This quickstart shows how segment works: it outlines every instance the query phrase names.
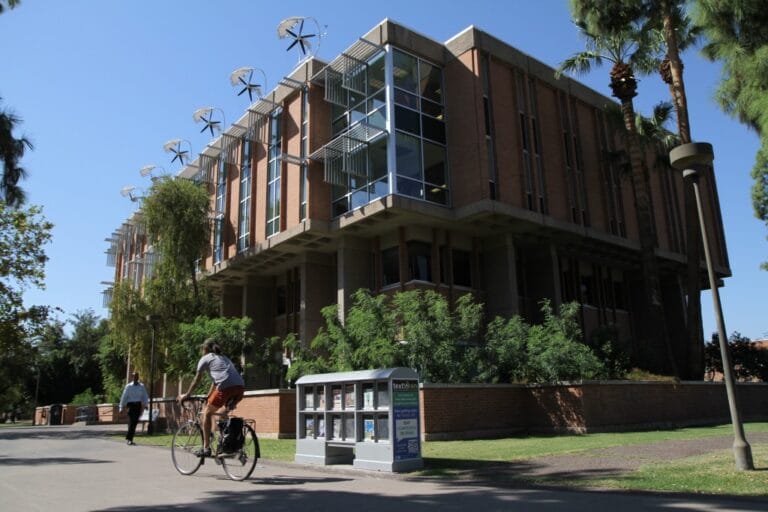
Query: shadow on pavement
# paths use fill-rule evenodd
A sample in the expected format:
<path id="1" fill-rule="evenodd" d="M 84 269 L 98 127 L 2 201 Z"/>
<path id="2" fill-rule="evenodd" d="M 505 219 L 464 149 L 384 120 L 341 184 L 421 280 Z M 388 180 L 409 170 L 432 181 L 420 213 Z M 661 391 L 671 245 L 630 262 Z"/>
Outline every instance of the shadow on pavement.
<path id="1" fill-rule="evenodd" d="M 115 462 L 110 460 L 88 459 L 82 458 L 60 457 L 38 458 L 11 458 L 0 455 L 0 466 L 36 466 L 50 464 L 91 464 L 110 463 Z"/>
<path id="2" fill-rule="evenodd" d="M 68 426 L 54 426 L 4 429 L 0 430 L 0 441 L 6 440 L 29 439 L 59 439 L 70 440 L 106 436 L 127 430 L 124 425 L 98 425 L 83 427 L 74 427 Z"/>
<path id="3" fill-rule="evenodd" d="M 444 492 L 396 496 L 391 496 L 360 492 L 285 489 L 281 490 L 259 489 L 258 485 L 243 488 L 233 487 L 232 492 L 213 492 L 205 499 L 194 502 L 181 503 L 177 502 L 143 507 L 133 505 L 102 510 L 118 512 L 161 510 L 178 511 L 182 510 L 219 511 L 250 510 L 290 511 L 303 510 L 364 510 L 368 512 L 385 512 L 411 510 L 442 512 L 456 510 L 496 511 L 523 510 L 527 512 L 535 512 L 613 510 L 660 510 L 679 511 L 685 498 L 661 496 L 640 496 L 616 493 L 562 492 L 554 494 L 550 491 L 532 489 L 510 494 L 500 490 L 456 490 L 452 484 L 446 484 Z M 696 496 L 696 502 L 706 504 L 708 510 L 728 509 L 734 511 L 757 511 L 765 504 L 751 500 L 737 500 Z"/>

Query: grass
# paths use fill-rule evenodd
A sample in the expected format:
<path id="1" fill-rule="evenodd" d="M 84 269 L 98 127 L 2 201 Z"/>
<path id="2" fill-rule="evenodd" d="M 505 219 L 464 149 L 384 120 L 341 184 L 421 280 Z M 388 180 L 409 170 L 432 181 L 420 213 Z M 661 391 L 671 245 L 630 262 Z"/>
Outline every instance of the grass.
<path id="1" fill-rule="evenodd" d="M 437 461 L 467 460 L 490 462 L 511 462 L 546 456 L 572 454 L 597 449 L 619 446 L 636 445 L 668 440 L 690 440 L 708 437 L 733 435 L 730 424 L 712 427 L 702 427 L 657 431 L 549 436 L 530 436 L 488 440 L 428 442 L 423 444 L 422 455 L 425 459 Z M 745 426 L 746 432 L 768 432 L 768 423 L 752 423 Z"/>
<path id="2" fill-rule="evenodd" d="M 293 461 L 295 454 L 295 439 L 272 439 L 259 437 L 259 443 L 261 454 L 261 458 L 272 460 Z M 134 439 L 137 445 L 156 446 L 170 448 L 173 436 L 171 434 L 143 435 L 138 432 Z M 124 431 L 119 433 L 112 434 L 109 436 L 124 442 L 125 435 Z"/>
<path id="3" fill-rule="evenodd" d="M 17 423 L 7 422 L 0 422 L 0 428 L 9 427 L 28 427 L 32 426 L 32 421 L 30 420 L 19 420 L 15 422 Z"/>
<path id="4" fill-rule="evenodd" d="M 768 444 L 752 444 L 752 456 L 757 462 L 755 471 L 740 471 L 735 468 L 733 450 L 719 450 L 703 455 L 666 462 L 645 465 L 626 475 L 604 478 L 590 478 L 579 480 L 545 479 L 537 479 L 535 483 L 541 483 L 579 487 L 585 486 L 623 489 L 740 496 L 768 496 L 768 471 L 764 466 L 760 467 L 759 461 L 768 460 Z"/>
<path id="5" fill-rule="evenodd" d="M 752 443 L 752 452 L 758 471 L 736 471 L 731 450 L 719 450 L 700 456 L 644 465 L 633 471 L 619 476 L 570 478 L 561 476 L 557 478 L 522 476 L 514 470 L 515 464 L 540 457 L 583 453 L 588 458 L 591 450 L 620 446 L 637 445 L 669 440 L 692 440 L 718 436 L 733 437 L 731 424 L 712 427 L 701 427 L 659 431 L 550 436 L 524 436 L 504 439 L 424 442 L 421 447 L 425 468 L 413 475 L 440 478 L 479 474 L 489 469 L 495 471 L 508 466 L 516 476 L 531 483 L 575 487 L 597 487 L 657 491 L 730 495 L 768 496 L 768 469 L 765 462 L 768 458 L 768 443 Z M 295 453 L 295 439 L 259 439 L 263 459 L 293 461 Z M 170 447 L 172 436 L 166 433 L 152 436 L 139 435 L 135 438 L 136 444 Z M 768 423 L 749 423 L 744 425 L 747 433 L 768 432 Z M 124 433 L 112 435 L 122 441 Z"/>

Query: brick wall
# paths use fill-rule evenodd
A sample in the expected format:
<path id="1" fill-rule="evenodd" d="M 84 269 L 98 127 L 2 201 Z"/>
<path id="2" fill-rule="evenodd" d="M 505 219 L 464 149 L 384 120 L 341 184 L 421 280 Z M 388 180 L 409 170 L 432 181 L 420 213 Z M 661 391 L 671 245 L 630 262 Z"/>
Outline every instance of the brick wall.
<path id="1" fill-rule="evenodd" d="M 609 381 L 567 385 L 457 385 L 423 384 L 420 390 L 422 436 L 425 440 L 478 438 L 508 435 L 526 432 L 539 433 L 621 431 L 728 423 L 730 419 L 724 383 L 713 382 L 664 383 Z M 273 390 L 247 391 L 237 410 L 238 415 L 254 421 L 258 435 L 269 438 L 293 438 L 296 432 L 296 390 Z M 768 421 L 768 383 L 743 383 L 738 385 L 739 403 L 743 421 Z M 183 419 L 182 412 L 173 398 L 154 401 L 166 426 L 172 429 Z M 125 413 L 119 415 L 115 404 L 99 404 L 99 423 L 126 423 Z M 40 424 L 43 406 L 36 409 L 36 424 Z M 69 423 L 69 415 L 64 414 L 64 422 Z"/>
<path id="2" fill-rule="evenodd" d="M 564 385 L 529 386 L 519 385 L 448 385 L 426 384 L 421 387 L 421 405 L 422 437 L 426 440 L 468 438 L 497 435 L 506 435 L 522 432 L 592 432 L 632 430 L 726 423 L 730 421 L 725 388 L 722 383 L 689 382 L 679 383 L 650 383 L 614 381 Z M 768 421 L 768 383 L 744 383 L 738 385 L 739 402 L 742 421 Z"/>

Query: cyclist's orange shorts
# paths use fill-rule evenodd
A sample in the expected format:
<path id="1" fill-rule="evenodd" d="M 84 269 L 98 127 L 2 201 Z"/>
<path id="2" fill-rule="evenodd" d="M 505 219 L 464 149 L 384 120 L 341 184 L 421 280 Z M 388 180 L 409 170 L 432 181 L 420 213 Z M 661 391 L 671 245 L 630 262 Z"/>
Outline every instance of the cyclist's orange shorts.
<path id="1" fill-rule="evenodd" d="M 234 404 L 237 404 L 242 398 L 244 394 L 244 386 L 232 386 L 222 390 L 217 388 L 208 396 L 208 404 L 216 408 L 219 408 L 225 405 L 230 399 L 234 399 Z"/>

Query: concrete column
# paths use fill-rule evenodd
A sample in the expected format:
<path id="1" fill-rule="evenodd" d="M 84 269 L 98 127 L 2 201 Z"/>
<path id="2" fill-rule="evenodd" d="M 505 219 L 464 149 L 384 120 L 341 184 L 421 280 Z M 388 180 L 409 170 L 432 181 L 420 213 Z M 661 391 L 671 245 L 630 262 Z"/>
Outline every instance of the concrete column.
<path id="1" fill-rule="evenodd" d="M 335 270 L 332 255 L 308 252 L 302 256 L 303 260 L 300 266 L 301 278 L 301 302 L 300 306 L 301 318 L 299 333 L 302 343 L 307 346 L 317 333 L 318 329 L 325 324 L 321 314 L 321 309 L 335 302 Z"/>
<path id="2" fill-rule="evenodd" d="M 519 312 L 519 297 L 516 266 L 515 244 L 511 233 L 484 240 L 481 258 L 483 269 L 484 288 L 486 293 L 488 315 L 490 319 L 496 316 L 510 317 Z"/>
<path id="3" fill-rule="evenodd" d="M 243 304 L 243 287 L 240 286 L 226 285 L 223 289 L 221 297 L 220 308 L 220 315 L 223 317 L 240 317 L 244 315 L 242 304 Z"/>
<path id="4" fill-rule="evenodd" d="M 350 306 L 350 299 L 353 293 L 361 288 L 371 288 L 372 270 L 371 266 L 372 258 L 369 240 L 348 236 L 341 239 L 337 252 L 337 303 L 339 307 L 339 320 L 344 321 L 345 315 Z"/>

